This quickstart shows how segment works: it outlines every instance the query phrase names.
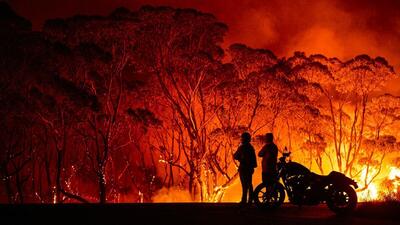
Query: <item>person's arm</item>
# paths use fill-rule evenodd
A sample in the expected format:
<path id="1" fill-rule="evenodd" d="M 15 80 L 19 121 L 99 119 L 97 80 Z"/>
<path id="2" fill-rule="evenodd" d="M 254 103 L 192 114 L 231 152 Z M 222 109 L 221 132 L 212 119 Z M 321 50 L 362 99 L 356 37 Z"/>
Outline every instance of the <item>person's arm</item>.
<path id="1" fill-rule="evenodd" d="M 266 149 L 265 151 L 265 147 L 264 147 L 259 151 L 258 156 L 260 157 L 264 157 Z"/>
<path id="2" fill-rule="evenodd" d="M 242 157 L 242 154 L 241 147 L 240 145 L 236 151 L 233 156 L 235 160 L 239 160 L 240 161 Z"/>

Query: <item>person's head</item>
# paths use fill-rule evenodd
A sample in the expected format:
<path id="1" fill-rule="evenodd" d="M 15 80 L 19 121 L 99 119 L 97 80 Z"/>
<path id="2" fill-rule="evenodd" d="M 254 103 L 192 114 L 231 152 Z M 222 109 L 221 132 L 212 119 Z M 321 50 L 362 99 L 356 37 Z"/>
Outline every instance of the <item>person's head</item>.
<path id="1" fill-rule="evenodd" d="M 251 137 L 250 133 L 246 132 L 244 132 L 243 134 L 242 132 L 241 138 L 241 142 L 244 143 L 250 143 L 251 139 Z"/>
<path id="2" fill-rule="evenodd" d="M 268 143 L 272 143 L 273 141 L 273 134 L 271 133 L 266 133 L 265 138 L 266 142 Z"/>

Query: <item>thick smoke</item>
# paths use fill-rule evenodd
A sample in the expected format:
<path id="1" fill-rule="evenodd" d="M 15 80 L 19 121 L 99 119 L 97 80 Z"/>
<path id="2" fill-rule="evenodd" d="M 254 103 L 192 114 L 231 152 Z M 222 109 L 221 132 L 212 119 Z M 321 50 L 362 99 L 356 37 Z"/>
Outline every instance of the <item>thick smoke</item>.
<path id="1" fill-rule="evenodd" d="M 320 53 L 330 57 L 337 57 L 346 60 L 359 54 L 367 54 L 374 57 L 379 55 L 385 57 L 399 72 L 400 68 L 400 1 L 394 0 L 356 0 L 352 1 L 340 0 L 313 0 L 303 1 L 281 0 L 234 0 L 228 1 L 200 0 L 69 0 L 64 2 L 49 0 L 10 0 L 11 5 L 21 15 L 31 20 L 35 29 L 40 29 L 44 20 L 50 18 L 71 16 L 78 13 L 83 14 L 107 14 L 117 7 L 124 6 L 134 10 L 144 4 L 167 5 L 175 7 L 190 7 L 214 14 L 221 20 L 228 24 L 230 30 L 226 38 L 225 47 L 234 42 L 242 42 L 252 47 L 269 49 L 282 57 L 291 55 L 295 51 L 303 51 L 309 54 Z M 389 87 L 391 92 L 400 95 L 399 80 L 393 87 Z"/>

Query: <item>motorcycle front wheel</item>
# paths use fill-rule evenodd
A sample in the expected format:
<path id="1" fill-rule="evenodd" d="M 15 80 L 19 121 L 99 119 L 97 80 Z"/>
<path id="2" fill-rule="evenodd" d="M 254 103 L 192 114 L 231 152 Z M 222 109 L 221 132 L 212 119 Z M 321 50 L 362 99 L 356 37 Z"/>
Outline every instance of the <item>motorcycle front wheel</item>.
<path id="1" fill-rule="evenodd" d="M 350 186 L 341 186 L 337 187 L 334 187 L 334 188 L 330 193 L 326 202 L 329 208 L 337 214 L 346 214 L 351 212 L 356 208 L 357 202 L 357 195 L 354 189 Z"/>
<path id="2" fill-rule="evenodd" d="M 285 193 L 283 185 L 278 182 L 277 182 L 272 185 L 268 186 L 267 186 L 263 183 L 259 184 L 256 188 L 254 192 L 254 200 L 256 204 L 257 207 L 262 208 L 276 208 L 280 206 L 284 201 L 285 197 Z"/>

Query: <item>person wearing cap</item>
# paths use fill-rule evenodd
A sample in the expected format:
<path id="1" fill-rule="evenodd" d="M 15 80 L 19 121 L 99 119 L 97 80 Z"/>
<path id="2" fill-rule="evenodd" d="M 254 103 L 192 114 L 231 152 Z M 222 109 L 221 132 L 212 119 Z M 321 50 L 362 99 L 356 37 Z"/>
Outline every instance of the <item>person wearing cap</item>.
<path id="1" fill-rule="evenodd" d="M 234 159 L 239 161 L 239 168 L 238 168 L 242 189 L 242 195 L 241 202 L 239 202 L 243 204 L 250 203 L 253 201 L 253 194 L 252 177 L 254 170 L 257 166 L 255 151 L 253 147 L 250 142 L 251 142 L 251 136 L 247 131 L 241 135 L 241 143 L 237 150 L 234 154 Z"/>

